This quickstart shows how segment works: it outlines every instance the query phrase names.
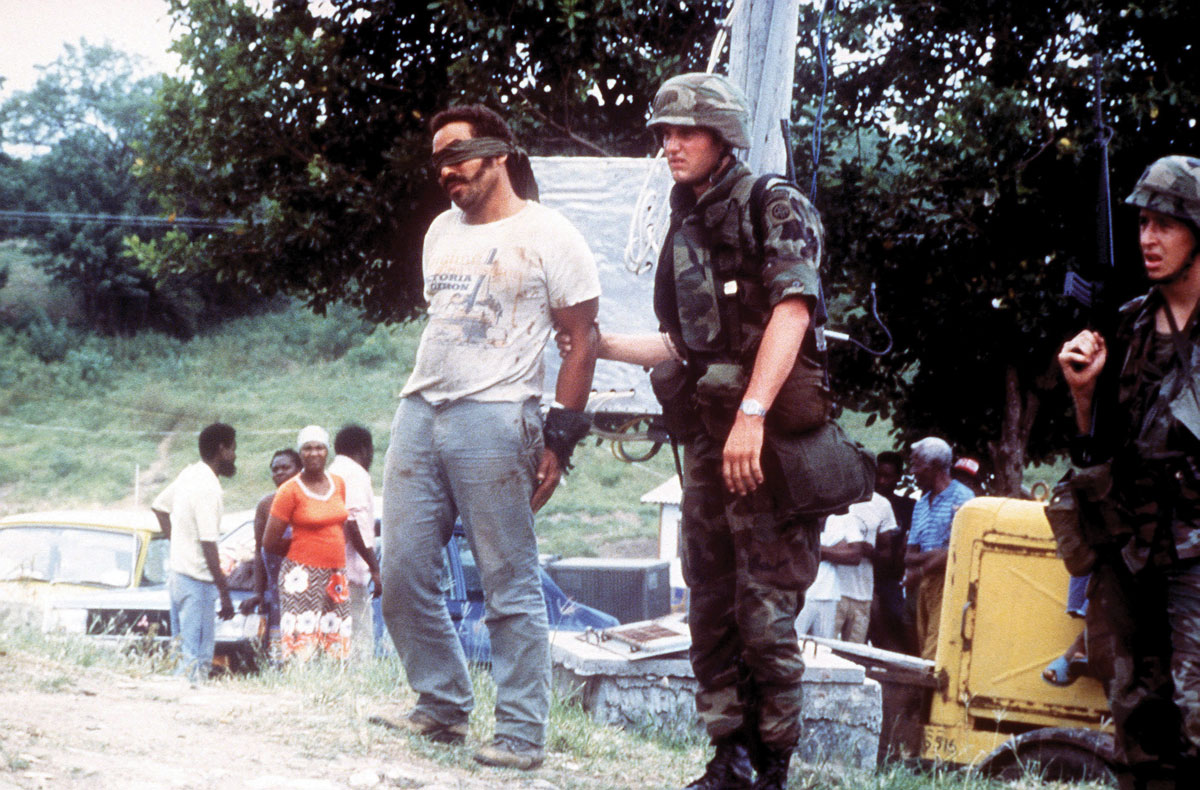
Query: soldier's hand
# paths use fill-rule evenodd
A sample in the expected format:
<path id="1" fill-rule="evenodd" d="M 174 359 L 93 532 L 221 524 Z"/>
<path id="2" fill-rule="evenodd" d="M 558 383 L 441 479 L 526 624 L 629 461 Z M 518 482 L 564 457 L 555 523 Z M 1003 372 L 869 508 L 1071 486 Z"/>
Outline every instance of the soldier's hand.
<path id="1" fill-rule="evenodd" d="M 564 330 L 560 329 L 555 332 L 554 339 L 561 357 L 565 358 L 569 354 L 572 349 L 571 334 Z"/>
<path id="2" fill-rule="evenodd" d="M 561 469 L 559 465 L 558 458 L 553 451 L 545 449 L 536 474 L 536 487 L 531 498 L 531 510 L 536 513 L 551 497 L 561 478 Z"/>
<path id="3" fill-rule="evenodd" d="M 727 490 L 740 496 L 753 492 L 764 480 L 761 464 L 761 455 L 764 433 L 764 419 L 760 417 L 751 417 L 739 411 L 724 447 L 722 471 L 724 482 Z"/>
<path id="4" fill-rule="evenodd" d="M 1094 389 L 1095 383 L 1107 359 L 1107 350 L 1103 336 L 1091 330 L 1084 330 L 1063 345 L 1058 355 L 1058 360 L 1066 381 L 1072 391 L 1083 391 L 1088 394 Z"/>

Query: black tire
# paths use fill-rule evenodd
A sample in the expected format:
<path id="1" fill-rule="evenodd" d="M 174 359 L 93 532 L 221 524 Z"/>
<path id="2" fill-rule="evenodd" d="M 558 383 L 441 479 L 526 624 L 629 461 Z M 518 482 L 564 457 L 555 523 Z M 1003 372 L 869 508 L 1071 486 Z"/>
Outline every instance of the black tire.
<path id="1" fill-rule="evenodd" d="M 1110 736 L 1094 731 L 1047 728 L 1027 733 L 1009 741 L 986 758 L 978 767 L 981 772 L 1005 781 L 1012 781 L 1027 776 L 1037 776 L 1046 781 L 1094 781 L 1116 786 L 1116 778 L 1109 761 L 1111 744 Z"/>

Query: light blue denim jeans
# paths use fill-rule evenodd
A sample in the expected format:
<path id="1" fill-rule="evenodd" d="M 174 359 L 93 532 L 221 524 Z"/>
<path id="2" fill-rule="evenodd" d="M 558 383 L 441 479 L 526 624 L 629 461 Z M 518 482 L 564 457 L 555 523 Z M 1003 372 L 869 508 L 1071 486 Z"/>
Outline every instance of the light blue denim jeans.
<path id="1" fill-rule="evenodd" d="M 382 538 L 383 616 L 418 700 L 416 708 L 446 725 L 465 722 L 474 704 L 465 654 L 450 620 L 442 587 L 443 549 L 451 537 L 456 516 L 460 515 L 482 579 L 492 651 L 492 672 L 497 688 L 495 733 L 542 747 L 549 704 L 550 666 L 547 617 L 538 570 L 538 553 L 530 502 L 542 449 L 542 422 L 536 399 L 521 404 L 458 401 L 434 407 L 418 395 L 403 398 L 395 415 L 384 471 Z"/>
<path id="2" fill-rule="evenodd" d="M 199 580 L 181 573 L 172 572 L 169 576 L 168 587 L 170 598 L 170 617 L 171 629 L 181 654 L 181 661 L 175 674 L 183 675 L 193 682 L 201 682 L 207 679 L 211 670 L 215 645 L 216 603 L 218 599 L 218 592 L 215 583 Z"/>

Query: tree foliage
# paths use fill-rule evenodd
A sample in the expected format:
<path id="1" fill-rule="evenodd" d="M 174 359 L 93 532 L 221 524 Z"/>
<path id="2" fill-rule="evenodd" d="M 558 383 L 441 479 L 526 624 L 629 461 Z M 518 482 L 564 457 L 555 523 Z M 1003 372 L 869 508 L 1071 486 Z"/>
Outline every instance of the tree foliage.
<path id="1" fill-rule="evenodd" d="M 833 291 L 843 294 L 844 321 L 858 334 L 882 339 L 863 309 L 869 284 L 876 283 L 886 322 L 896 338 L 894 351 L 878 359 L 836 347 L 838 378 L 848 404 L 892 417 L 902 440 L 941 434 L 963 451 L 990 459 L 1000 491 L 1015 491 L 1026 459 L 1048 460 L 1063 448 L 1070 426 L 1053 356 L 1061 342 L 1084 325 L 1084 316 L 1060 294 L 1067 270 L 1093 275 L 1097 253 L 1098 151 L 1090 57 L 1103 56 L 1104 115 L 1113 132 L 1110 148 L 1118 270 L 1111 293 L 1126 299 L 1142 287 L 1133 214 L 1119 205 L 1146 164 L 1161 155 L 1195 151 L 1200 58 L 1187 33 L 1200 21 L 1200 8 L 1183 0 L 1164 0 L 1153 5 L 1109 0 L 1027 3 L 862 0 L 840 4 L 829 29 L 842 61 L 831 79 L 819 205 L 828 228 Z M 798 62 L 798 84 L 810 117 L 820 86 L 815 60 L 816 12 L 802 20 L 809 57 Z"/>
<path id="2" fill-rule="evenodd" d="M 160 78 L 139 76 L 142 71 L 136 59 L 107 45 L 95 47 L 84 41 L 66 46 L 61 57 L 45 68 L 32 90 L 15 94 L 0 106 L 0 137 L 7 145 L 23 147 L 35 152 L 29 159 L 0 158 L 0 204 L 6 207 L 55 214 L 132 216 L 157 214 L 157 205 L 133 175 L 137 165 L 136 142 L 142 138 Z M 86 319 L 95 330 L 126 333 L 149 327 L 187 335 L 215 301 L 229 306 L 232 294 L 206 278 L 192 275 L 155 279 L 125 254 L 124 239 L 133 226 L 119 222 L 69 219 L 39 220 L 4 225 L 3 235 L 26 237 L 36 242 L 42 253 L 41 265 L 56 279 L 70 286 L 80 298 Z"/>
<path id="3" fill-rule="evenodd" d="M 227 0 L 172 0 L 172 12 L 181 31 L 175 45 L 191 77 L 169 80 L 152 123 L 145 175 L 168 210 L 241 220 L 241 228 L 188 241 L 179 234 L 137 250 L 151 270 L 208 270 L 267 290 L 300 296 L 317 309 L 343 298 L 377 321 L 405 320 L 421 307 L 420 250 L 424 229 L 446 202 L 429 177 L 427 119 L 449 103 L 482 101 L 503 111 L 533 153 L 644 153 L 649 139 L 643 130 L 648 101 L 664 74 L 701 63 L 712 40 L 719 10 L 704 4 L 626 0 L 573 1 L 346 0 L 321 17 L 304 0 L 278 0 L 266 10 Z"/>

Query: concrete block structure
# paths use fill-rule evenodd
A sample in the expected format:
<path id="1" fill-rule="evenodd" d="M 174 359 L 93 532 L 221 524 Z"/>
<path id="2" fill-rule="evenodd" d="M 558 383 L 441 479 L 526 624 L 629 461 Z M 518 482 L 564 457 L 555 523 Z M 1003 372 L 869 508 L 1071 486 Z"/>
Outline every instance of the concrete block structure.
<path id="1" fill-rule="evenodd" d="M 664 656 L 633 659 L 599 641 L 594 635 L 559 633 L 552 640 L 555 691 L 564 699 L 575 695 L 594 720 L 635 730 L 656 732 L 676 736 L 702 732 L 694 704 L 696 685 L 686 654 L 677 652 Z M 882 721 L 882 697 L 879 683 L 866 677 L 862 667 L 832 654 L 825 647 L 806 642 L 803 711 L 805 735 L 797 753 L 800 759 L 814 763 L 835 763 L 855 768 L 871 769 L 875 766 Z"/>

